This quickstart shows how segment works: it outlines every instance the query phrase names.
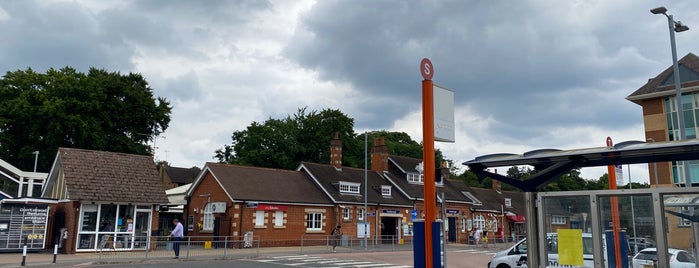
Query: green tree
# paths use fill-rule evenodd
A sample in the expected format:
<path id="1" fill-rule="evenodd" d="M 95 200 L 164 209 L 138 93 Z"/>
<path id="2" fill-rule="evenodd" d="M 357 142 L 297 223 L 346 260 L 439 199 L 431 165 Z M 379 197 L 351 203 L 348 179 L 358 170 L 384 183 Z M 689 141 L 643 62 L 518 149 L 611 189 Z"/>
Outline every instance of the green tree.
<path id="1" fill-rule="evenodd" d="M 364 133 L 355 133 L 353 129 L 354 119 L 348 117 L 338 110 L 326 109 L 319 112 L 315 111 L 307 112 L 305 108 L 301 108 L 294 114 L 282 119 L 269 118 L 264 122 L 254 122 L 244 130 L 236 131 L 232 133 L 232 142 L 215 151 L 214 158 L 220 162 L 243 165 L 287 169 L 296 169 L 301 161 L 320 163 L 330 163 L 330 144 L 336 130 L 343 145 L 343 165 L 352 167 L 363 168 L 365 161 L 369 156 L 374 140 L 379 137 L 383 137 L 388 148 L 389 154 L 417 158 L 422 158 L 422 145 L 412 140 L 408 134 L 401 132 L 375 131 L 367 134 L 365 155 L 365 138 Z M 436 163 L 445 160 L 440 150 L 435 150 Z"/>
<path id="2" fill-rule="evenodd" d="M 33 151 L 40 151 L 37 171 L 48 170 L 54 158 L 58 147 L 68 147 L 139 154 L 152 154 L 153 150 L 147 143 L 168 128 L 172 108 L 164 98 L 154 98 L 152 89 L 140 74 L 129 73 L 128 75 L 91 68 L 87 74 L 78 72 L 74 68 L 66 67 L 60 70 L 50 69 L 45 73 L 38 73 L 30 69 L 6 73 L 0 80 L 0 157 L 23 170 L 32 170 L 34 163 Z"/>

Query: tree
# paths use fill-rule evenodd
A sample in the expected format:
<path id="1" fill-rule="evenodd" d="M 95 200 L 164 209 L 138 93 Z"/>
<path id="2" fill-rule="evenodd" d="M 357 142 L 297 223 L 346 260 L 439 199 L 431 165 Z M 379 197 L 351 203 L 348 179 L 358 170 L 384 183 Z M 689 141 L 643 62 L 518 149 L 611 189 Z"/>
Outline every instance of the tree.
<path id="1" fill-rule="evenodd" d="M 348 117 L 338 110 L 326 109 L 319 112 L 315 111 L 307 112 L 305 108 L 301 108 L 294 114 L 282 119 L 269 118 L 264 123 L 254 122 L 244 130 L 232 132 L 232 144 L 227 144 L 215 151 L 214 158 L 220 162 L 243 165 L 287 169 L 296 169 L 301 161 L 305 161 L 317 163 L 330 163 L 330 144 L 336 130 L 343 145 L 343 166 L 363 168 L 375 138 L 383 137 L 388 148 L 389 154 L 417 158 L 422 158 L 422 145 L 412 140 L 408 134 L 400 132 L 377 131 L 369 133 L 367 138 L 368 148 L 365 156 L 365 138 L 364 133 L 355 133 L 353 129 L 354 119 Z M 444 159 L 441 151 L 435 150 L 435 158 L 438 164 Z"/>
<path id="2" fill-rule="evenodd" d="M 58 147 L 67 147 L 139 154 L 152 154 L 153 150 L 147 143 L 167 129 L 170 119 L 171 108 L 164 98 L 154 98 L 152 89 L 140 74 L 129 73 L 128 75 L 91 68 L 87 74 L 81 73 L 69 67 L 58 70 L 50 69 L 45 73 L 37 73 L 30 69 L 6 73 L 0 80 L 0 157 L 24 170 L 32 170 L 34 163 L 34 151 L 40 151 L 38 170 L 47 170 L 54 159 Z"/>

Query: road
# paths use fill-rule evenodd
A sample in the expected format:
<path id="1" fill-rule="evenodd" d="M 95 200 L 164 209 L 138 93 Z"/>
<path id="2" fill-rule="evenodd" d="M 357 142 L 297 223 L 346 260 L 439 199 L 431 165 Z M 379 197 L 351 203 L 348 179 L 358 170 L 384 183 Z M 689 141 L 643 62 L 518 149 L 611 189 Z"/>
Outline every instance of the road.
<path id="1" fill-rule="evenodd" d="M 214 260 L 210 261 L 198 260 L 163 260 L 155 262 L 102 265 L 92 265 L 80 267 L 110 267 L 139 268 L 167 266 L 169 268 L 201 267 L 214 268 L 224 267 L 243 268 L 287 268 L 294 267 L 317 268 L 325 267 L 348 268 L 406 268 L 413 267 L 413 253 L 409 251 L 391 252 L 347 253 L 336 253 L 305 255 L 262 256 L 257 258 L 237 260 Z M 447 268 L 485 268 L 492 255 L 493 251 L 467 249 L 449 251 L 447 258 Z"/>

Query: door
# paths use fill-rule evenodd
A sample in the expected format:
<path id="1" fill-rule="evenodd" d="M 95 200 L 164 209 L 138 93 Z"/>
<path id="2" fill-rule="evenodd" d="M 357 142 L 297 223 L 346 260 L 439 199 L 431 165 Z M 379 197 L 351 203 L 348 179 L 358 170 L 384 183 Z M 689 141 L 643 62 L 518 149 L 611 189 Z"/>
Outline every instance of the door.
<path id="1" fill-rule="evenodd" d="M 146 248 L 148 243 L 147 242 L 149 235 L 150 226 L 149 228 L 150 218 L 150 212 L 136 211 L 136 216 L 134 230 L 134 248 Z M 131 228 L 130 226 L 127 226 L 127 230 Z"/>
<path id="2" fill-rule="evenodd" d="M 391 217 L 382 217 L 381 220 L 381 231 L 382 243 L 390 244 L 395 242 L 395 241 L 397 237 L 397 219 L 399 218 Z"/>
<path id="3" fill-rule="evenodd" d="M 456 218 L 452 217 L 449 217 L 448 220 L 448 242 L 456 242 L 457 229 L 456 222 Z"/>

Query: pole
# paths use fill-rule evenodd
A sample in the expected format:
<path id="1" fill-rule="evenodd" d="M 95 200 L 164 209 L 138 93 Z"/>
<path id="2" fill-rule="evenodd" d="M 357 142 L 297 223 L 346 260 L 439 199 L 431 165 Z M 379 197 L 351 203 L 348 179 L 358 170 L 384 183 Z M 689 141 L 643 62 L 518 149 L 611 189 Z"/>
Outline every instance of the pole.
<path id="1" fill-rule="evenodd" d="M 446 213 L 446 207 L 445 209 L 446 203 L 445 194 L 443 191 L 441 195 L 442 199 L 441 209 L 442 215 L 442 224 L 443 235 L 442 239 L 440 239 L 442 242 L 442 251 L 439 255 L 443 256 L 442 261 L 442 268 L 447 268 L 447 249 L 446 251 L 447 243 L 447 225 L 448 223 Z M 455 230 L 450 230 L 453 231 Z"/>
<path id="2" fill-rule="evenodd" d="M 367 158 L 368 152 L 368 134 L 369 133 L 365 132 L 365 149 L 364 178 L 364 219 L 365 223 L 364 228 L 364 249 L 367 250 L 367 244 L 368 240 L 367 233 L 369 226 L 367 226 L 369 221 L 368 220 L 367 214 L 368 210 L 368 199 L 367 201 L 368 187 L 367 181 L 368 173 L 367 169 L 368 167 L 368 162 Z"/>
<path id="3" fill-rule="evenodd" d="M 37 167 L 38 159 L 39 151 L 34 151 L 33 154 L 35 154 L 35 158 L 34 169 L 33 171 L 35 172 L 37 171 Z"/>
<path id="4" fill-rule="evenodd" d="M 678 115 L 679 140 L 686 140 L 684 117 L 682 104 L 682 100 L 681 86 L 678 62 L 676 48 L 674 25 L 675 26 L 674 20 L 672 15 L 666 15 L 668 19 L 668 23 L 670 35 L 673 65 L 673 73 L 674 83 L 676 94 L 676 111 Z M 686 166 L 684 161 L 679 161 L 680 165 L 678 165 L 678 169 L 681 166 L 683 170 L 683 172 L 678 171 L 678 175 L 683 173 L 685 187 L 691 187 L 690 177 L 689 170 Z"/>
<path id="5" fill-rule="evenodd" d="M 54 246 L 53 259 L 52 263 L 56 263 L 57 254 L 58 250 L 58 246 L 57 242 Z"/>
<path id="6" fill-rule="evenodd" d="M 631 205 L 632 221 L 632 226 L 634 237 L 637 237 L 635 221 L 634 201 L 633 196 L 634 195 L 630 196 Z M 627 165 L 628 171 L 629 185 L 629 189 L 632 189 L 630 170 L 630 165 Z M 634 243 L 634 252 L 632 253 L 636 254 L 638 251 L 638 244 L 636 243 Z"/>
<path id="7" fill-rule="evenodd" d="M 618 206 L 618 198 L 615 196 L 610 197 L 613 232 L 614 248 L 616 267 L 621 267 L 622 265 L 621 260 L 619 234 L 620 226 Z M 610 189 L 612 190 L 617 189 L 615 165 L 608 165 L 608 174 Z M 608 148 L 613 148 L 612 138 L 607 137 L 606 144 Z"/>
<path id="8" fill-rule="evenodd" d="M 426 268 L 433 268 L 433 261 L 432 226 L 435 221 L 436 197 L 435 188 L 434 131 L 434 113 L 433 84 L 432 80 L 422 80 L 422 104 L 423 112 L 422 116 L 423 130 L 423 148 L 424 178 L 424 194 L 425 216 L 425 246 Z"/>

